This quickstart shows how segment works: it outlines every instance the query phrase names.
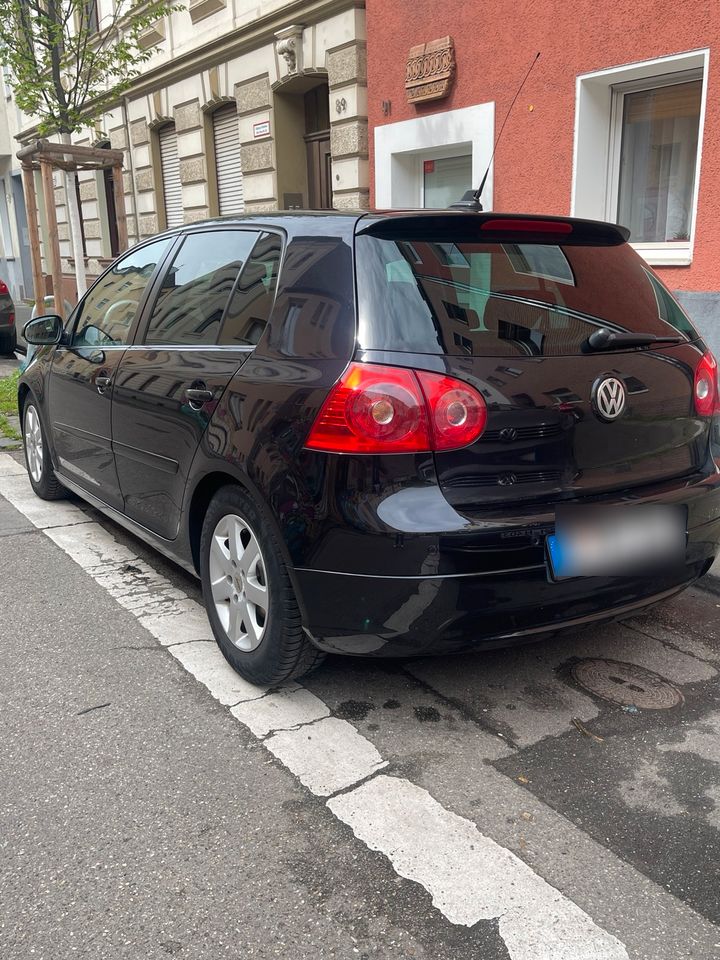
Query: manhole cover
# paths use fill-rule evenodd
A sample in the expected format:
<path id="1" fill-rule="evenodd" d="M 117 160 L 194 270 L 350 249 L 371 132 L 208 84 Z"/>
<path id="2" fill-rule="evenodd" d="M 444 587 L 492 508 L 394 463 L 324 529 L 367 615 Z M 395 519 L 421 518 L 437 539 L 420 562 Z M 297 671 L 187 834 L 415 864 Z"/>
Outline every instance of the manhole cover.
<path id="1" fill-rule="evenodd" d="M 633 706 L 643 709 L 668 709 L 682 702 L 683 698 L 681 692 L 657 674 L 633 664 L 603 659 L 587 659 L 574 664 L 571 671 L 574 678 L 581 686 L 599 697 L 624 706 Z"/>

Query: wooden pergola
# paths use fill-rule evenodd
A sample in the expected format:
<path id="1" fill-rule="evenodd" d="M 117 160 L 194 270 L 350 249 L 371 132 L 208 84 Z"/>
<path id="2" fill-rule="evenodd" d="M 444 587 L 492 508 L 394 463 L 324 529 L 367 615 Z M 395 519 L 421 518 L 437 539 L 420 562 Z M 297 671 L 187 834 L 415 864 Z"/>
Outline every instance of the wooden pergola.
<path id="1" fill-rule="evenodd" d="M 38 210 L 33 171 L 39 170 L 41 174 L 48 233 L 49 251 L 48 261 L 51 269 L 52 287 L 56 314 L 64 316 L 64 300 L 62 292 L 62 274 L 53 177 L 53 169 L 69 171 L 112 169 L 113 186 L 119 247 L 121 252 L 128 247 L 127 221 L 123 183 L 123 150 L 118 150 L 58 143 L 42 139 L 35 141 L 18 151 L 17 156 L 21 163 L 24 193 L 26 202 L 36 308 L 41 313 L 45 295 L 38 223 Z"/>

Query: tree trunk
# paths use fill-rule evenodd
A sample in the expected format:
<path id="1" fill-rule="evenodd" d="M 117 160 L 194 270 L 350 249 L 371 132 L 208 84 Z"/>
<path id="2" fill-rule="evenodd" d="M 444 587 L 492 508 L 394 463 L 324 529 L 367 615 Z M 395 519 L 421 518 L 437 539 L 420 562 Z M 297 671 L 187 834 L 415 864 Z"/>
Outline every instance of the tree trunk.
<path id="1" fill-rule="evenodd" d="M 75 273 L 78 301 L 87 290 L 80 213 L 76 189 L 77 177 L 77 171 L 65 171 L 65 181 L 71 244 L 75 267 Z M 71 143 L 70 133 L 61 133 L 60 142 L 67 144 Z M 65 156 L 68 160 L 72 158 Z"/>

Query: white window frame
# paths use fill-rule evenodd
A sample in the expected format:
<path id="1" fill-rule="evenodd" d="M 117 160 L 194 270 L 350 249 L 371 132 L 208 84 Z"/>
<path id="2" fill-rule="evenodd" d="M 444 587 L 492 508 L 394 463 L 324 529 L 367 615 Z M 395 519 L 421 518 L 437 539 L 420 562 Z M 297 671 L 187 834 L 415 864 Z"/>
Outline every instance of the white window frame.
<path id="1" fill-rule="evenodd" d="M 579 76 L 576 82 L 576 103 L 571 215 L 617 222 L 617 209 L 622 121 L 622 101 L 626 93 L 651 89 L 695 79 L 702 79 L 702 90 L 698 137 L 698 144 L 691 214 L 689 242 L 636 243 L 632 245 L 650 266 L 682 266 L 692 264 L 697 214 L 708 81 L 709 49 L 703 49 L 603 70 Z"/>
<path id="2" fill-rule="evenodd" d="M 491 157 L 494 134 L 494 101 L 463 108 L 426 115 L 408 120 L 377 126 L 374 131 L 375 147 L 375 205 L 378 209 L 401 208 L 421 208 L 424 202 L 423 160 L 467 155 L 472 156 L 472 182 L 478 186 Z M 481 199 L 486 210 L 492 209 L 493 187 L 493 171 L 491 167 Z"/>
<path id="3" fill-rule="evenodd" d="M 627 82 L 613 87 L 610 132 L 609 165 L 606 218 L 612 221 L 617 220 L 624 106 L 624 99 L 627 94 L 657 89 L 691 81 L 703 80 L 703 75 L 701 70 L 679 72 L 652 79 Z M 631 245 L 650 263 L 690 264 L 692 257 L 692 242 L 697 204 L 697 191 L 699 176 L 699 161 L 700 151 L 699 146 L 696 158 L 690 228 L 688 241 L 636 242 Z"/>

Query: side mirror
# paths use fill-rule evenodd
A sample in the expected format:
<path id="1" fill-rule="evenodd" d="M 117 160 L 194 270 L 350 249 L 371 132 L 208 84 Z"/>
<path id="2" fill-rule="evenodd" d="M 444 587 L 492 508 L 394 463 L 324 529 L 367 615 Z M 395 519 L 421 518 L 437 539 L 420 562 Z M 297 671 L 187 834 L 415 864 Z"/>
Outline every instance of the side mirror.
<path id="1" fill-rule="evenodd" d="M 39 346 L 57 344 L 61 339 L 63 332 L 63 321 L 58 315 L 45 315 L 29 321 L 25 326 L 23 330 L 23 336 L 27 343 Z"/>

